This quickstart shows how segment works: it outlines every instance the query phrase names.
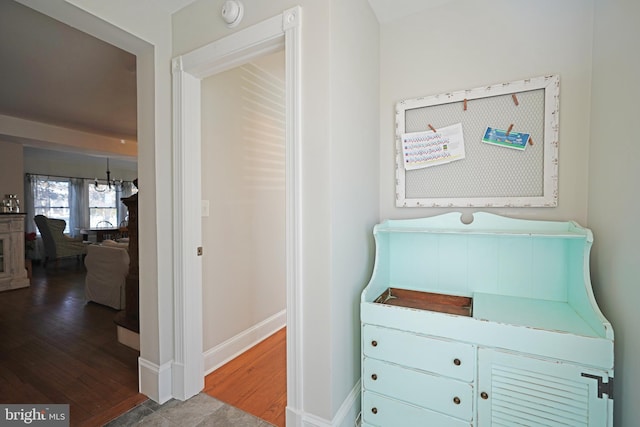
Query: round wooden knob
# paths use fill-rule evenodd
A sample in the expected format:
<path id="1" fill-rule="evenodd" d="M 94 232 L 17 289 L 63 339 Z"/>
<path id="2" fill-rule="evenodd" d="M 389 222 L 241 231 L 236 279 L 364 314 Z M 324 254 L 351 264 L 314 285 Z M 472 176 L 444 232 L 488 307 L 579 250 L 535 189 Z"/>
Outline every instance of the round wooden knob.
<path id="1" fill-rule="evenodd" d="M 480 397 L 481 395 L 481 398 L 485 400 L 488 399 L 489 396 L 488 395 L 486 392 L 481 392 Z"/>
<path id="2" fill-rule="evenodd" d="M 375 380 L 373 381 L 377 380 L 378 376 L 377 378 L 377 373 L 376 375 L 375 373 L 371 375 L 372 380 Z"/>
<path id="3" fill-rule="evenodd" d="M 461 363 L 460 359 L 456 358 L 457 359 L 454 359 L 453 363 L 455 364 L 453 365 L 460 366 L 461 364 Z"/>
<path id="4" fill-rule="evenodd" d="M 373 414 L 377 414 L 378 412 L 377 408 L 375 407 L 374 406 L 371 410 Z"/>
<path id="5" fill-rule="evenodd" d="M 456 396 L 456 397 L 453 398 L 453 400 L 454 404 L 459 405 L 461 402 L 460 398 Z"/>
<path id="6" fill-rule="evenodd" d="M 372 340 L 371 343 L 372 346 L 375 347 L 378 345 L 378 344 L 376 340 Z"/>

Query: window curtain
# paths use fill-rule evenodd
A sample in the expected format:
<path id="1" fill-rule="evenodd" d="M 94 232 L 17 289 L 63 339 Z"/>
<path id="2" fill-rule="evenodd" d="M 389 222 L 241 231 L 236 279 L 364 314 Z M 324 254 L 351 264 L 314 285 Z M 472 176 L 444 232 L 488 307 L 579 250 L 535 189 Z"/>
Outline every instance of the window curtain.
<path id="1" fill-rule="evenodd" d="M 69 228 L 71 237 L 77 238 L 81 237 L 80 229 L 89 228 L 90 221 L 88 185 L 90 185 L 90 181 L 82 178 L 70 178 L 69 206 L 70 206 Z"/>
<path id="2" fill-rule="evenodd" d="M 26 212 L 27 218 L 25 222 L 25 232 L 28 233 L 37 232 L 37 227 L 34 221 L 35 211 L 35 203 L 34 201 L 37 195 L 38 189 L 38 181 L 42 181 L 44 177 L 36 175 L 26 174 L 25 177 L 24 211 Z M 44 246 L 41 238 L 38 234 L 33 254 L 31 254 L 32 259 L 37 260 L 44 258 Z"/>
<path id="3" fill-rule="evenodd" d="M 36 226 L 34 220 L 33 221 L 35 211 L 34 198 L 35 200 L 34 194 L 37 190 L 36 182 L 38 179 L 38 175 L 25 174 L 25 183 L 24 187 L 25 191 L 24 207 L 23 208 L 27 215 L 27 219 L 25 226 L 25 230 L 27 233 L 36 232 Z"/>

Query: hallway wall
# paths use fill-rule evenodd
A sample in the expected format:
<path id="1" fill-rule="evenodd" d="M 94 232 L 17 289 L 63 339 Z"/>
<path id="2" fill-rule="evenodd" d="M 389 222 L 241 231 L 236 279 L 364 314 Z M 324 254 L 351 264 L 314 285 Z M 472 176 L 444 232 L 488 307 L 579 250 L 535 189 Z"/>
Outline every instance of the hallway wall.
<path id="1" fill-rule="evenodd" d="M 271 333 L 285 325 L 286 293 L 285 260 L 285 157 L 284 52 L 279 52 L 253 62 L 209 77 L 202 82 L 202 199 L 210 202 L 210 215 L 202 219 L 203 243 L 203 348 L 205 353 L 216 349 L 215 353 L 205 358 L 205 372 L 243 348 L 265 338 L 264 333 Z M 273 316 L 277 316 L 266 329 L 253 330 Z M 221 345 L 226 346 L 228 350 L 215 348 Z"/>

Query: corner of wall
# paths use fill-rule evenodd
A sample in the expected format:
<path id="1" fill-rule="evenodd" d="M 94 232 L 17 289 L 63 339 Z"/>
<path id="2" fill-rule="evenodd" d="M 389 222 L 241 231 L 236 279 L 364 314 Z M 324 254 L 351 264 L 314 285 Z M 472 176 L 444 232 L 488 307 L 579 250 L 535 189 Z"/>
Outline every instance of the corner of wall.
<path id="1" fill-rule="evenodd" d="M 140 393 L 144 394 L 159 404 L 165 403 L 172 398 L 172 368 L 171 370 L 172 361 L 162 365 L 158 365 L 139 357 L 138 363 L 139 389 Z"/>

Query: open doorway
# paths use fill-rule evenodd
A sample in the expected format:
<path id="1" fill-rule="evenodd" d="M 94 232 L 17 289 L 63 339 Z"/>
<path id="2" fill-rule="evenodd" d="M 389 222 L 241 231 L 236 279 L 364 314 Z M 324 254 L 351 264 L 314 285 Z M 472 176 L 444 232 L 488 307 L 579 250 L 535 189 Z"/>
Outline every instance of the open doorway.
<path id="1" fill-rule="evenodd" d="M 214 372 L 205 379 L 205 392 L 278 426 L 284 426 L 286 397 L 286 343 L 285 339 L 286 311 L 286 152 L 285 58 L 283 50 L 253 59 L 248 63 L 213 75 L 201 81 L 202 117 L 202 197 L 204 205 L 202 222 L 203 252 L 203 342 L 205 373 Z M 247 350 L 265 339 L 260 350 Z M 218 369 L 233 358 L 234 362 Z"/>
<path id="2" fill-rule="evenodd" d="M 208 250 L 202 246 L 202 214 L 207 204 L 202 204 L 201 142 L 203 119 L 201 97 L 202 79 L 247 63 L 254 59 L 285 49 L 285 130 L 285 161 L 286 187 L 285 192 L 286 338 L 287 424 L 295 426 L 302 398 L 301 275 L 301 223 L 302 201 L 300 191 L 300 49 L 300 8 L 296 7 L 210 44 L 173 59 L 174 121 L 174 188 L 179 189 L 173 193 L 175 247 L 173 253 L 176 270 L 174 277 L 174 294 L 176 301 L 174 323 L 176 334 L 176 358 L 174 366 L 180 370 L 173 373 L 174 385 L 176 380 L 183 386 L 185 396 L 193 395 L 204 388 L 202 288 L 202 254 Z M 192 209 L 202 205 L 204 209 Z"/>

